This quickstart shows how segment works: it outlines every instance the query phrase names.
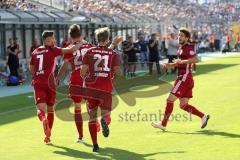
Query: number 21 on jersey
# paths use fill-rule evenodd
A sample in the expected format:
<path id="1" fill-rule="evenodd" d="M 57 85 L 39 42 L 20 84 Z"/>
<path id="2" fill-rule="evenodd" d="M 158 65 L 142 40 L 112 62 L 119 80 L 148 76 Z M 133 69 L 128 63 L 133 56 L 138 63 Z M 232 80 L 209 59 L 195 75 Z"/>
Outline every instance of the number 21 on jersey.
<path id="1" fill-rule="evenodd" d="M 108 67 L 109 59 L 109 55 L 105 55 L 103 56 L 99 54 L 95 54 L 94 57 L 94 58 L 96 61 L 94 65 L 94 71 L 106 71 L 106 72 L 110 71 L 110 68 Z M 101 67 L 99 67 L 99 65 L 102 61 L 103 59 L 103 66 Z"/>

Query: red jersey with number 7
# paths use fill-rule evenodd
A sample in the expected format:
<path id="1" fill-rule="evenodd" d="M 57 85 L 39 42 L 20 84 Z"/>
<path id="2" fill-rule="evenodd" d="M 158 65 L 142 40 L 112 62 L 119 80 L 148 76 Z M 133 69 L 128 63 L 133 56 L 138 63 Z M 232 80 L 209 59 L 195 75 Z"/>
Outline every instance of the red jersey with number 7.
<path id="1" fill-rule="evenodd" d="M 87 51 L 86 55 L 83 58 L 83 65 L 87 65 L 89 68 L 89 74 L 85 80 L 87 88 L 91 88 L 104 91 L 111 93 L 113 91 L 113 87 L 114 67 L 116 66 L 120 66 L 120 58 L 118 54 L 114 51 L 113 50 L 103 46 L 96 46 L 98 47 L 93 47 Z"/>
<path id="2" fill-rule="evenodd" d="M 39 84 L 44 84 L 42 85 L 49 84 L 50 81 L 54 80 L 54 72 L 56 64 L 56 57 L 61 55 L 62 49 L 62 48 L 57 47 L 41 46 L 39 47 L 33 51 L 32 56 L 31 54 L 30 65 L 34 65 L 34 73 L 32 83 L 32 85 Z"/>
<path id="3" fill-rule="evenodd" d="M 71 54 L 65 54 L 64 56 L 64 60 L 66 60 L 70 63 L 71 67 L 70 84 L 78 85 L 82 85 L 82 77 L 80 75 L 80 68 L 82 64 L 83 58 L 89 48 L 93 47 L 93 45 L 89 43 L 87 43 L 83 45 L 79 48 L 80 49 L 76 51 Z"/>

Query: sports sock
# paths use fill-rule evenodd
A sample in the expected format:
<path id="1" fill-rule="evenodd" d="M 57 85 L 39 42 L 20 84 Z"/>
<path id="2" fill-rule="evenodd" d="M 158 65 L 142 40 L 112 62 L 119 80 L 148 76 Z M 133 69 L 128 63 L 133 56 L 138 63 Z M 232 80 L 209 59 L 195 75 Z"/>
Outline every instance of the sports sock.
<path id="1" fill-rule="evenodd" d="M 83 136 L 83 122 L 82 117 L 81 110 L 76 110 L 75 108 L 75 112 L 74 117 L 76 126 L 78 131 L 79 137 L 80 138 L 84 137 Z"/>
<path id="2" fill-rule="evenodd" d="M 51 130 L 53 125 L 54 119 L 54 112 L 52 111 L 47 113 L 47 118 L 49 123 L 49 127 Z"/>
<path id="3" fill-rule="evenodd" d="M 165 127 L 166 126 L 170 116 L 173 110 L 174 103 L 169 101 L 168 100 L 166 106 L 165 110 L 164 117 L 162 121 L 162 125 Z"/>
<path id="4" fill-rule="evenodd" d="M 188 104 L 185 105 L 180 108 L 188 112 L 201 118 L 205 115 L 194 107 Z"/>
<path id="5" fill-rule="evenodd" d="M 91 120 L 88 124 L 89 128 L 89 130 L 93 144 L 97 144 L 97 129 L 96 120 L 92 121 Z"/>

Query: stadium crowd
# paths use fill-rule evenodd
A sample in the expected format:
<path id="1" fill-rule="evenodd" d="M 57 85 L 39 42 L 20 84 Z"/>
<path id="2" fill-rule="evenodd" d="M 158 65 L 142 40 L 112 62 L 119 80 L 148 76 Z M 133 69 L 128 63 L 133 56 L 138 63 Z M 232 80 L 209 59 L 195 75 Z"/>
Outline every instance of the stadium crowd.
<path id="1" fill-rule="evenodd" d="M 236 20 L 239 18 L 240 10 L 240 4 L 223 3 L 203 4 L 193 3 L 189 4 L 187 1 L 183 1 L 183 3 L 179 4 L 174 4 L 170 2 L 154 1 L 135 1 L 113 0 L 104 0 L 100 1 L 94 0 L 69 0 L 68 7 L 70 11 L 77 11 L 88 16 L 93 16 L 97 17 L 106 16 L 108 20 L 116 21 L 118 19 L 122 19 L 126 21 L 133 20 L 133 21 L 137 20 L 141 20 L 143 18 L 148 17 L 154 20 L 161 20 L 161 18 L 169 16 L 182 17 L 194 18 L 203 17 L 208 17 L 220 19 L 232 20 Z"/>
<path id="2" fill-rule="evenodd" d="M 29 11 L 38 10 L 38 7 L 35 5 L 31 3 L 30 3 L 26 0 L 0 0 L 0 9 L 9 9 L 20 10 Z"/>

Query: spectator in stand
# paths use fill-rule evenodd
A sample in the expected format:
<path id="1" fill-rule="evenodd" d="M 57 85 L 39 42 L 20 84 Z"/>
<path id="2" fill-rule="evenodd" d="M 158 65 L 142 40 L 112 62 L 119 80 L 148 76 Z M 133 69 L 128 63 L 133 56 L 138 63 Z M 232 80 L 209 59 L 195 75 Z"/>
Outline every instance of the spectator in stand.
<path id="1" fill-rule="evenodd" d="M 143 68 L 145 63 L 146 65 L 148 61 L 148 43 L 145 39 L 144 35 L 140 35 L 139 38 L 139 40 L 137 44 L 140 46 L 140 57 L 141 65 Z"/>
<path id="2" fill-rule="evenodd" d="M 168 57 L 168 63 L 173 63 L 173 60 L 176 59 L 177 59 L 177 53 L 179 46 L 178 39 L 177 41 L 176 37 L 174 33 L 171 33 L 170 36 L 170 40 L 168 42 L 168 55 L 167 53 Z M 173 74 L 176 73 L 177 68 L 175 67 L 171 69 L 171 73 Z"/>
<path id="3" fill-rule="evenodd" d="M 210 51 L 213 52 L 215 51 L 215 38 L 213 34 L 211 34 L 209 38 L 210 46 Z"/>
<path id="4" fill-rule="evenodd" d="M 125 40 L 122 44 L 122 50 L 124 54 L 124 61 L 126 65 L 128 74 L 127 72 L 128 77 L 134 77 L 136 76 L 135 72 L 136 68 L 137 58 L 136 53 L 140 52 L 139 51 L 139 50 L 133 42 L 132 36 L 128 35 L 126 37 L 126 42 Z"/>
<path id="5" fill-rule="evenodd" d="M 152 75 L 153 64 L 155 61 L 157 70 L 158 75 L 162 74 L 161 73 L 159 61 L 160 60 L 159 55 L 159 42 L 157 38 L 157 34 L 155 33 L 154 32 L 151 36 L 151 40 L 150 38 L 148 46 L 149 50 L 149 74 Z"/>
<path id="6" fill-rule="evenodd" d="M 9 46 L 7 48 L 8 59 L 7 63 L 9 67 L 11 77 L 12 76 L 14 76 L 19 77 L 18 73 L 19 63 L 18 54 L 19 50 L 17 45 L 16 44 L 16 38 L 14 41 L 11 37 L 9 40 Z"/>

